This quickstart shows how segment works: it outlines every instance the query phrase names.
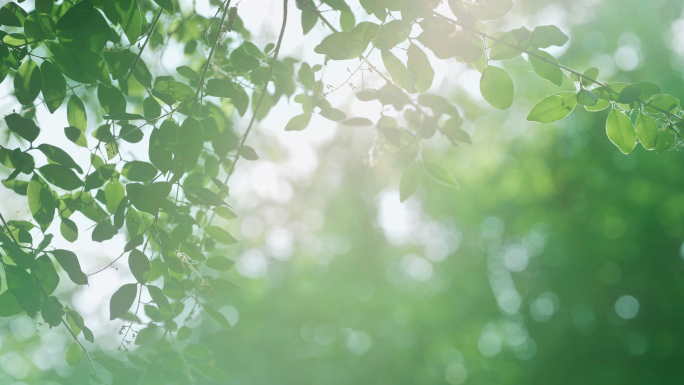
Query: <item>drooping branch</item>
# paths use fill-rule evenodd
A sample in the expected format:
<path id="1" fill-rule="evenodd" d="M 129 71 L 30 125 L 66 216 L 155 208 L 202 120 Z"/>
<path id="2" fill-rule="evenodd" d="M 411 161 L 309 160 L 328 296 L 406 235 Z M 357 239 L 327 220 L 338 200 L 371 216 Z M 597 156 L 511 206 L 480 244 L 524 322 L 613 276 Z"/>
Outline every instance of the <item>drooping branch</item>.
<path id="1" fill-rule="evenodd" d="M 61 315 L 59 315 L 60 321 L 65 327 L 85 355 L 90 365 L 97 382 L 103 385 L 103 383 L 96 369 L 88 351 Z M 33 270 L 32 269 L 31 275 L 44 296 L 46 301 L 52 308 L 56 314 L 60 314 L 59 310 L 50 299 L 48 294 Z M 10 238 L 17 246 L 21 247 L 11 230 L 2 213 L 0 213 L 0 219 Z M 2 262 L 3 266 L 5 265 L 4 259 Z"/>

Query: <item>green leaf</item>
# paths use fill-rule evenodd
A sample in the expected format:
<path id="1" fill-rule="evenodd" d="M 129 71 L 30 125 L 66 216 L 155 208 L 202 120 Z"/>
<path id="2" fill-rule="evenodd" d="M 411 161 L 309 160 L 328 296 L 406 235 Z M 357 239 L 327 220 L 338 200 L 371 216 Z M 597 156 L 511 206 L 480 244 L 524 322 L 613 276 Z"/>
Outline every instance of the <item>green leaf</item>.
<path id="1" fill-rule="evenodd" d="M 321 0 L 322 2 L 328 5 L 332 8 L 339 11 L 346 12 L 351 12 L 350 8 L 345 1 L 346 0 Z"/>
<path id="2" fill-rule="evenodd" d="M 346 114 L 342 111 L 338 109 L 330 107 L 321 108 L 319 114 L 329 120 L 337 122 L 346 119 Z"/>
<path id="3" fill-rule="evenodd" d="M 179 128 L 177 124 L 172 120 L 165 120 L 158 129 L 155 128 L 150 135 L 149 144 L 149 159 L 152 164 L 163 173 L 167 172 L 171 168 L 173 161 L 173 153 L 177 147 Z"/>
<path id="4" fill-rule="evenodd" d="M 285 131 L 300 131 L 305 129 L 308 125 L 311 119 L 312 115 L 311 113 L 303 113 L 303 114 L 295 116 L 289 120 L 285 128 Z"/>
<path id="5" fill-rule="evenodd" d="M 186 195 L 188 195 L 201 202 L 201 204 L 209 206 L 220 206 L 227 205 L 223 199 L 217 194 L 206 188 L 198 186 L 190 186 L 184 185 L 183 189 Z"/>
<path id="6" fill-rule="evenodd" d="M 449 5 L 453 13 L 458 17 L 473 18 L 480 21 L 493 20 L 501 18 L 509 12 L 513 5 L 512 0 L 491 0 L 471 2 L 472 1 L 454 0 L 449 0 Z M 466 12 L 468 16 L 464 15 Z"/>
<path id="7" fill-rule="evenodd" d="M 96 242 L 101 242 L 112 239 L 118 232 L 118 229 L 112 225 L 111 220 L 107 218 L 98 223 L 93 230 L 91 239 Z"/>
<path id="8" fill-rule="evenodd" d="M 141 33 L 142 17 L 138 5 L 137 0 L 118 0 L 114 3 L 120 18 L 119 23 L 123 30 L 130 44 L 135 44 L 137 41 Z"/>
<path id="9" fill-rule="evenodd" d="M 309 10 L 302 10 L 301 18 L 301 22 L 303 35 L 308 34 L 318 22 L 318 18 L 317 14 Z"/>
<path id="10" fill-rule="evenodd" d="M 408 39 L 411 29 L 411 24 L 404 20 L 400 20 L 396 19 L 386 23 L 381 26 L 377 34 L 377 36 L 374 42 L 375 47 L 383 51 L 391 49 Z"/>
<path id="11" fill-rule="evenodd" d="M 44 254 L 37 258 L 36 261 L 38 267 L 35 271 L 35 275 L 45 291 L 48 295 L 54 292 L 58 285 L 60 280 L 52 261 L 47 255 Z"/>
<path id="12" fill-rule="evenodd" d="M 126 107 L 126 101 L 122 92 L 118 88 L 114 87 L 109 87 L 102 84 L 98 84 L 97 94 L 98 100 L 105 113 L 112 115 L 116 114 L 125 113 Z"/>
<path id="13" fill-rule="evenodd" d="M 345 11 L 340 13 L 340 24 L 342 31 L 346 32 L 351 31 L 354 27 L 356 23 L 355 17 L 353 12 L 347 11 Z"/>
<path id="14" fill-rule="evenodd" d="M 71 168 L 58 164 L 48 164 L 39 168 L 41 175 L 50 183 L 65 190 L 73 190 L 83 186 L 83 182 L 81 180 Z"/>
<path id="15" fill-rule="evenodd" d="M 112 296 L 110 302 L 110 321 L 119 318 L 124 318 L 126 314 L 134 302 L 137 294 L 137 284 L 125 284 L 118 289 Z"/>
<path id="16" fill-rule="evenodd" d="M 222 228 L 217 226 L 208 226 L 205 230 L 209 236 L 218 242 L 227 245 L 233 244 L 237 242 L 237 241 L 232 235 Z"/>
<path id="17" fill-rule="evenodd" d="M 82 352 L 81 348 L 77 342 L 72 342 L 69 346 L 66 351 L 65 356 L 66 363 L 70 366 L 74 367 L 78 365 L 81 361 L 82 357 Z"/>
<path id="18" fill-rule="evenodd" d="M 331 60 L 347 60 L 356 58 L 362 55 L 368 46 L 368 42 L 358 39 L 353 30 L 350 32 L 338 32 L 328 36 L 317 46 L 313 49 L 315 53 L 327 55 Z"/>
<path id="19" fill-rule="evenodd" d="M 172 96 L 176 100 L 180 102 L 185 101 L 191 99 L 195 96 L 195 91 L 189 86 L 183 83 L 171 80 L 167 80 L 163 81 L 159 81 L 155 83 L 155 89 L 159 91 L 167 94 Z"/>
<path id="20" fill-rule="evenodd" d="M 533 30 L 531 40 L 531 44 L 539 48 L 547 48 L 551 46 L 562 46 L 566 44 L 569 39 L 569 37 L 562 32 L 557 26 L 553 25 L 547 25 L 545 26 L 538 26 Z"/>
<path id="21" fill-rule="evenodd" d="M 74 222 L 67 218 L 62 218 L 62 221 L 60 225 L 60 232 L 65 239 L 69 242 L 75 242 L 78 238 L 78 234 L 79 234 L 77 226 Z"/>
<path id="22" fill-rule="evenodd" d="M 645 111 L 652 113 L 662 113 L 664 111 L 671 113 L 675 113 L 678 109 L 680 104 L 680 100 L 670 95 L 665 94 L 658 96 L 648 103 L 645 107 Z"/>
<path id="23" fill-rule="evenodd" d="M 516 58 L 522 54 L 526 49 L 525 45 L 528 43 L 531 33 L 527 28 L 523 27 L 516 30 L 510 31 L 501 37 L 498 37 L 496 41 L 492 45 L 489 56 L 489 60 L 511 60 Z"/>
<path id="24" fill-rule="evenodd" d="M 73 282 L 79 285 L 88 285 L 88 279 L 81 269 L 80 264 L 77 257 L 75 253 L 67 250 L 63 250 L 55 250 L 51 252 L 57 261 L 60 265 L 65 271 Z"/>
<path id="25" fill-rule="evenodd" d="M 83 67 L 88 77 L 94 80 L 89 83 L 94 83 L 98 81 L 107 86 L 111 86 L 111 78 L 109 74 L 109 70 L 105 61 L 100 54 L 89 50 L 83 50 L 76 57 Z"/>
<path id="26" fill-rule="evenodd" d="M 451 188 L 458 189 L 459 185 L 449 171 L 437 164 L 433 162 L 428 161 L 424 161 L 423 164 L 427 173 L 432 179 L 438 183 Z"/>
<path id="27" fill-rule="evenodd" d="M 435 76 L 435 72 L 431 65 L 427 55 L 416 44 L 411 44 L 408 50 L 408 56 L 407 67 L 413 79 L 413 83 L 417 91 L 421 93 L 424 93 L 428 91 L 432 85 Z"/>
<path id="28" fill-rule="evenodd" d="M 117 121 L 126 120 L 126 121 L 133 120 L 145 120 L 144 116 L 137 114 L 122 112 L 118 113 L 116 113 L 109 115 L 104 115 L 103 118 L 105 119 Z"/>
<path id="29" fill-rule="evenodd" d="M 35 7 L 36 11 L 40 13 L 49 14 L 52 12 L 54 5 L 54 0 L 36 0 L 35 3 Z"/>
<path id="30" fill-rule="evenodd" d="M 562 92 L 547 97 L 534 106 L 527 118 L 528 121 L 534 121 L 542 123 L 551 123 L 563 119 L 571 113 L 577 104 L 577 95 L 573 92 Z"/>
<path id="31" fill-rule="evenodd" d="M 614 109 L 609 114 L 607 120 L 606 127 L 607 137 L 625 154 L 629 154 L 634 148 L 636 144 L 636 134 L 635 129 L 629 117 L 622 112 Z"/>
<path id="32" fill-rule="evenodd" d="M 400 87 L 411 93 L 415 92 L 412 76 L 404 64 L 389 50 L 383 50 L 381 54 L 384 66 L 390 74 L 394 83 Z"/>
<path id="33" fill-rule="evenodd" d="M 150 324 L 149 326 L 139 331 L 134 341 L 135 345 L 142 345 L 158 339 L 159 335 L 159 327 L 154 324 Z"/>
<path id="34" fill-rule="evenodd" d="M 215 207 L 214 212 L 221 217 L 228 220 L 232 219 L 237 218 L 236 214 L 226 206 L 218 206 L 220 207 Z"/>
<path id="35" fill-rule="evenodd" d="M 582 77 L 580 78 L 582 86 L 584 87 L 595 83 L 598 79 L 599 73 L 599 69 L 595 67 L 593 67 L 588 69 L 584 72 Z"/>
<path id="36" fill-rule="evenodd" d="M 146 284 L 150 271 L 150 262 L 147 256 L 143 253 L 137 249 L 133 249 L 130 253 L 128 258 L 128 262 L 129 268 L 131 272 L 137 281 L 142 284 Z"/>
<path id="37" fill-rule="evenodd" d="M 502 110 L 506 110 L 512 105 L 514 94 L 514 87 L 512 79 L 506 71 L 498 67 L 492 66 L 487 66 L 483 72 L 480 82 L 480 90 L 485 100 L 494 107 Z"/>
<path id="38" fill-rule="evenodd" d="M 51 190 L 45 181 L 36 174 L 34 174 L 28 186 L 27 190 L 28 202 L 30 211 L 33 217 L 43 230 L 47 229 L 52 221 L 54 216 L 56 207 L 52 191 Z"/>
<path id="39" fill-rule="evenodd" d="M 197 372 L 210 381 L 224 383 L 229 380 L 228 375 L 220 369 L 214 366 L 208 364 L 202 363 L 194 364 L 194 368 Z"/>
<path id="40" fill-rule="evenodd" d="M 79 173 L 83 173 L 81 168 L 73 159 L 67 152 L 58 147 L 43 143 L 37 147 L 49 160 L 58 164 L 74 169 Z"/>
<path id="41" fill-rule="evenodd" d="M 7 2 L 0 10 L 0 25 L 10 26 L 11 27 L 23 27 L 27 14 L 20 6 L 13 2 Z"/>
<path id="42" fill-rule="evenodd" d="M 577 93 L 577 98 L 578 104 L 585 106 L 590 106 L 588 107 L 594 106 L 598 103 L 599 99 L 597 95 L 593 93 L 593 92 L 586 89 L 582 89 Z"/>
<path id="43" fill-rule="evenodd" d="M 70 98 L 67 104 L 67 118 L 69 126 L 78 128 L 81 132 L 85 132 L 87 128 L 87 116 L 84 104 L 80 98 L 74 94 Z"/>
<path id="44" fill-rule="evenodd" d="M 61 323 L 61 318 L 65 313 L 63 309 L 64 307 L 55 296 L 51 296 L 42 302 L 41 309 L 41 315 L 48 325 L 52 327 L 58 327 Z"/>
<path id="45" fill-rule="evenodd" d="M 648 150 L 652 150 L 656 148 L 656 142 L 659 133 L 657 121 L 649 115 L 645 113 L 641 113 L 637 118 L 635 128 L 636 134 L 643 147 Z"/>
<path id="46" fill-rule="evenodd" d="M 183 77 L 190 80 L 195 80 L 199 81 L 200 79 L 200 75 L 194 70 L 191 67 L 187 66 L 180 66 L 176 68 L 177 73 Z"/>
<path id="47" fill-rule="evenodd" d="M 662 92 L 661 88 L 657 85 L 647 81 L 644 81 L 637 83 L 631 85 L 635 87 L 642 91 L 640 97 L 643 100 L 648 100 L 655 95 L 659 94 Z"/>
<path id="48" fill-rule="evenodd" d="M 153 300 L 157 305 L 160 311 L 167 314 L 173 314 L 173 311 L 167 297 L 162 291 L 161 289 L 155 286 L 151 285 L 147 285 L 148 292 Z"/>
<path id="49" fill-rule="evenodd" d="M 0 317 L 8 317 L 19 314 L 23 311 L 16 298 L 9 290 L 5 290 L 7 291 L 0 293 Z"/>
<path id="50" fill-rule="evenodd" d="M 243 158 L 250 161 L 255 161 L 259 159 L 259 157 L 255 150 L 252 147 L 248 146 L 242 146 L 238 148 L 238 154 Z"/>
<path id="51" fill-rule="evenodd" d="M 207 314 L 208 314 L 222 326 L 226 328 L 231 328 L 231 327 L 230 323 L 223 314 L 212 307 L 206 304 L 201 305 Z"/>
<path id="52" fill-rule="evenodd" d="M 67 320 L 70 325 L 74 326 L 82 331 L 84 336 L 86 340 L 90 342 L 94 342 L 94 337 L 92 331 L 84 324 L 83 319 L 79 314 L 72 310 L 68 309 L 67 312 Z"/>
<path id="53" fill-rule="evenodd" d="M 179 159 L 183 160 L 184 164 L 187 166 L 191 166 L 197 163 L 197 160 L 202 150 L 204 142 L 204 134 L 199 121 L 191 117 L 187 117 L 181 126 L 181 134 L 179 137 L 180 142 L 179 147 Z"/>
<path id="54" fill-rule="evenodd" d="M 247 93 L 242 86 L 236 86 L 236 94 L 231 98 L 231 102 L 235 107 L 237 109 L 240 116 L 244 116 L 249 106 L 249 97 Z"/>
<path id="55" fill-rule="evenodd" d="M 143 115 L 146 120 L 152 120 L 158 118 L 161 114 L 162 110 L 160 104 L 152 97 L 148 97 L 143 100 Z"/>
<path id="56" fill-rule="evenodd" d="M 124 248 L 124 252 L 128 252 L 139 246 L 143 244 L 144 240 L 143 235 L 139 235 L 134 237 L 128 242 L 127 242 Z"/>
<path id="57" fill-rule="evenodd" d="M 234 266 L 234 262 L 224 256 L 214 256 L 207 259 L 206 264 L 208 267 L 218 271 L 228 271 Z"/>
<path id="58" fill-rule="evenodd" d="M 175 13 L 174 5 L 172 0 L 154 0 L 154 2 L 167 12 L 172 15 Z"/>
<path id="59" fill-rule="evenodd" d="M 191 337 L 192 333 L 192 329 L 186 326 L 183 326 L 178 329 L 176 336 L 177 341 L 182 341 L 186 340 Z"/>
<path id="60" fill-rule="evenodd" d="M 123 123 L 120 130 L 119 134 L 119 138 L 127 142 L 132 143 L 138 143 L 144 139 L 144 135 L 141 129 L 131 124 L 127 124 Z"/>
<path id="61" fill-rule="evenodd" d="M 551 55 L 544 51 L 537 51 L 535 54 L 544 58 L 544 60 L 534 55 L 530 55 L 529 58 L 535 73 L 542 78 L 548 80 L 552 83 L 558 86 L 561 86 L 563 81 L 563 75 L 562 71 L 558 65 L 558 61 Z"/>
<path id="62" fill-rule="evenodd" d="M 125 196 L 125 190 L 124 186 L 120 181 L 116 180 L 111 180 L 104 186 L 104 192 L 106 200 L 106 205 L 107 211 L 111 213 L 115 213 L 117 209 L 119 204 Z"/>
<path id="63" fill-rule="evenodd" d="M 158 173 L 157 168 L 153 165 L 149 163 L 140 161 L 132 161 L 127 163 L 126 163 L 122 169 L 121 174 L 127 179 L 131 181 L 147 182 L 153 179 Z"/>
<path id="64" fill-rule="evenodd" d="M 341 124 L 348 126 L 352 126 L 363 127 L 372 126 L 373 124 L 371 120 L 366 118 L 358 117 L 354 118 L 352 118 L 342 121 Z"/>
<path id="65" fill-rule="evenodd" d="M 41 299 L 42 295 L 33 277 L 23 269 L 17 266 L 11 265 L 5 265 L 6 281 L 8 289 L 16 299 L 21 308 L 29 317 L 34 318 L 40 307 Z"/>
<path id="66" fill-rule="evenodd" d="M 46 106 L 51 113 L 54 113 L 62 104 L 66 95 L 66 82 L 62 73 L 57 66 L 46 60 L 41 64 L 40 68 L 42 76 L 42 93 Z"/>
<path id="67" fill-rule="evenodd" d="M 134 207 L 139 210 L 153 215 L 157 215 L 158 209 L 170 192 L 171 188 L 171 184 L 166 182 L 156 182 L 144 187 L 138 185 L 142 189 L 136 193 L 131 190 L 127 190 L 127 195 L 129 196 Z M 127 189 L 132 188 L 133 184 L 128 184 Z"/>
<path id="68" fill-rule="evenodd" d="M 14 191 L 16 193 L 20 195 L 26 196 L 27 194 L 28 183 L 27 181 L 13 180 L 9 180 L 5 179 L 7 180 L 2 180 L 2 182 L 3 186 Z"/>
<path id="69" fill-rule="evenodd" d="M 593 106 L 585 106 L 586 111 L 591 111 L 591 112 L 604 110 L 610 106 L 610 101 L 605 99 L 599 99 L 597 103 Z"/>
<path id="70" fill-rule="evenodd" d="M 55 38 L 55 24 L 50 16 L 38 14 L 37 12 L 31 12 L 25 20 L 24 29 L 26 36 L 30 41 L 47 40 L 51 40 Z"/>
<path id="71" fill-rule="evenodd" d="M 26 45 L 30 44 L 25 35 L 17 33 L 12 33 L 3 36 L 2 40 L 6 45 L 11 46 L 15 48 L 19 48 Z"/>
<path id="72" fill-rule="evenodd" d="M 403 202 L 415 193 L 420 184 L 422 180 L 422 175 L 420 167 L 415 163 L 411 163 L 404 171 L 401 177 L 399 186 L 400 194 L 400 202 Z"/>
<path id="73" fill-rule="evenodd" d="M 20 115 L 16 113 L 12 113 L 4 117 L 7 125 L 9 129 L 27 141 L 32 142 L 39 136 L 40 130 L 33 120 L 25 118 Z"/>
<path id="74" fill-rule="evenodd" d="M 456 116 L 449 119 L 444 123 L 442 131 L 446 135 L 452 140 L 470 144 L 472 140 L 470 136 L 467 132 L 462 129 L 463 120 L 460 116 Z"/>
<path id="75" fill-rule="evenodd" d="M 72 142 L 79 146 L 83 147 L 87 147 L 87 139 L 84 134 L 84 132 L 77 128 L 72 126 L 64 127 L 64 132 L 66 137 Z"/>
<path id="76" fill-rule="evenodd" d="M 613 83 L 613 84 L 596 88 L 592 91 L 601 99 L 605 99 L 626 104 L 637 101 L 641 97 L 642 90 L 632 85 L 625 83 Z"/>
<path id="77" fill-rule="evenodd" d="M 672 127 L 667 126 L 659 129 L 655 149 L 656 153 L 660 154 L 670 149 L 674 143 L 676 138 L 676 133 Z"/>

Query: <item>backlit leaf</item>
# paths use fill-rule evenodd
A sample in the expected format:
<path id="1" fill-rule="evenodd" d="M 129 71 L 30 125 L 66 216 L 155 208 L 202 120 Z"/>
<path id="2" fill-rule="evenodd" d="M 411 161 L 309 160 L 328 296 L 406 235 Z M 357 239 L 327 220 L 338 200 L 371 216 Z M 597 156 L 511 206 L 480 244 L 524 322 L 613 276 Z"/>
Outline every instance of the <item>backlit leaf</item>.
<path id="1" fill-rule="evenodd" d="M 542 123 L 551 123 L 563 119 L 571 113 L 577 104 L 577 95 L 573 92 L 562 92 L 547 97 L 534 106 L 527 118 L 528 121 L 534 121 Z"/>
<path id="2" fill-rule="evenodd" d="M 408 71 L 410 72 L 413 79 L 413 83 L 417 91 L 421 93 L 427 92 L 432 85 L 435 75 L 435 73 L 426 54 L 416 44 L 411 44 L 408 50 L 408 59 L 407 63 Z"/>
<path id="3" fill-rule="evenodd" d="M 537 51 L 535 55 L 530 55 L 530 61 L 536 74 L 542 78 L 548 80 L 552 83 L 558 86 L 561 86 L 563 81 L 563 75 L 562 71 L 558 66 L 558 61 L 551 55 L 543 51 Z"/>
<path id="4" fill-rule="evenodd" d="M 405 169 L 401 177 L 399 186 L 400 192 L 400 201 L 403 202 L 411 196 L 416 191 L 420 184 L 422 179 L 422 172 L 420 168 L 417 163 L 412 163 Z"/>
<path id="5" fill-rule="evenodd" d="M 636 134 L 643 147 L 648 150 L 652 150 L 656 148 L 656 142 L 659 133 L 658 126 L 657 122 L 649 114 L 641 113 L 637 118 L 636 122 L 635 127 Z"/>
<path id="6" fill-rule="evenodd" d="M 237 241 L 232 235 L 222 228 L 217 226 L 210 226 L 204 229 L 209 236 L 218 242 L 227 245 L 236 243 Z"/>
<path id="7" fill-rule="evenodd" d="M 66 351 L 65 356 L 66 363 L 70 366 L 74 367 L 78 365 L 81 361 L 82 357 L 82 352 L 81 348 L 77 342 L 72 342 L 69 346 Z"/>
<path id="8" fill-rule="evenodd" d="M 615 109 L 613 109 L 608 116 L 606 124 L 606 130 L 608 138 L 625 154 L 629 154 L 634 149 L 636 142 L 636 134 L 635 129 L 629 117 L 622 112 Z"/>
<path id="9" fill-rule="evenodd" d="M 492 66 L 487 66 L 485 70 L 483 71 L 480 82 L 480 90 L 485 100 L 494 107 L 503 110 L 508 109 L 512 105 L 514 94 L 514 87 L 512 79 L 506 71 L 498 67 Z"/>

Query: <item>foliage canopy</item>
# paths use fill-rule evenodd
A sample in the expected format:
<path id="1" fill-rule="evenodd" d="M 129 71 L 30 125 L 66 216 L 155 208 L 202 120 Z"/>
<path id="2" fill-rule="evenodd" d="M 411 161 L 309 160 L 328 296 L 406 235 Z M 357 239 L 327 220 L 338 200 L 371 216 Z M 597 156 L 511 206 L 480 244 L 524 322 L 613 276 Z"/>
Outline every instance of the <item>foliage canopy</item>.
<path id="1" fill-rule="evenodd" d="M 423 154 L 424 142 L 439 137 L 457 147 L 471 142 L 460 107 L 436 88 L 436 62 L 457 60 L 480 71 L 479 89 L 484 100 L 497 110 L 508 110 L 519 95 L 513 78 L 501 62 L 525 59 L 529 70 L 558 90 L 535 104 L 526 120 L 548 124 L 565 118 L 578 109 L 594 112 L 611 109 L 604 121 L 607 138 L 625 155 L 640 145 L 659 154 L 671 149 L 684 129 L 679 100 L 649 81 L 604 83 L 596 67 L 579 72 L 560 63 L 549 51 L 567 44 L 569 37 L 553 24 L 488 33 L 488 22 L 504 18 L 513 6 L 512 0 L 448 1 L 445 8 L 439 0 L 360 0 L 358 6 L 344 0 L 283 0 L 283 20 L 278 39 L 260 48 L 240 17 L 239 4 L 210 0 L 216 15 L 204 18 L 182 2 L 171 0 L 93 0 L 71 1 L 37 0 L 17 3 L 10 1 L 0 9 L 0 81 L 9 82 L 21 107 L 3 116 L 10 139 L 0 149 L 0 161 L 9 171 L 2 185 L 27 201 L 33 221 L 1 219 L 2 283 L 0 290 L 0 317 L 23 315 L 42 320 L 51 327 L 64 327 L 73 339 L 63 355 L 67 365 L 76 366 L 87 360 L 94 383 L 130 384 L 165 383 L 167 379 L 157 362 L 181 362 L 173 373 L 173 383 L 225 382 L 228 378 L 204 343 L 188 342 L 194 331 L 184 323 L 201 312 L 229 331 L 232 322 L 212 302 L 234 290 L 231 281 L 212 273 L 229 271 L 234 263 L 224 255 L 238 240 L 225 228 L 236 216 L 230 205 L 229 181 L 241 161 L 258 161 L 259 153 L 246 143 L 254 127 L 281 101 L 298 103 L 303 111 L 282 124 L 283 131 L 305 131 L 315 116 L 350 127 L 373 127 L 377 133 L 376 146 L 391 154 L 403 171 L 398 186 L 402 203 L 424 186 L 440 185 L 456 190 L 460 186 L 449 167 Z M 127 350 L 132 337 L 136 345 L 154 345 L 155 353 L 142 349 L 128 352 L 129 363 L 104 354 L 92 357 L 81 338 L 93 343 L 96 336 L 88 327 L 88 319 L 70 307 L 61 293 L 71 285 L 85 285 L 119 260 L 126 261 L 134 280 L 121 285 L 109 299 L 109 320 L 123 320 L 119 350 Z M 333 61 L 349 61 L 351 76 L 361 71 L 382 77 L 384 85 L 355 92 L 357 100 L 381 106 L 379 120 L 353 115 L 331 104 L 326 96 L 340 88 L 325 83 L 325 71 Z M 71 244 L 86 236 L 97 242 L 108 242 L 121 233 L 127 242 L 117 258 L 98 271 L 86 274 L 75 251 L 51 246 L 55 234 Z M 289 11 L 301 14 L 301 34 L 325 28 L 327 35 L 304 57 L 283 57 L 280 52 L 285 34 Z M 185 64 L 168 74 L 149 60 L 170 48 L 181 49 Z M 67 125 L 62 130 L 36 118 L 39 108 L 56 115 L 65 111 Z M 234 127 L 235 115 L 245 118 L 245 127 Z M 68 139 L 69 146 L 57 145 L 56 135 Z M 90 154 L 82 159 L 73 154 L 84 149 Z"/>

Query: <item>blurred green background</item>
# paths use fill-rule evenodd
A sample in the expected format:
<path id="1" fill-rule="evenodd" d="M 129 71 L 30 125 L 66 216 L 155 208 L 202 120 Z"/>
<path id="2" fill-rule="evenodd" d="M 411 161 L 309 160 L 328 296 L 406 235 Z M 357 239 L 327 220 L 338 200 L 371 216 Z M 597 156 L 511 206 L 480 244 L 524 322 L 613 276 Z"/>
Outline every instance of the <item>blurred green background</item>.
<path id="1" fill-rule="evenodd" d="M 659 155 L 639 148 L 626 157 L 605 137 L 605 111 L 592 114 L 578 110 L 561 122 L 542 126 L 524 122 L 530 107 L 554 90 L 551 85 L 527 75 L 529 63 L 509 62 L 516 82 L 516 101 L 511 111 L 499 112 L 470 99 L 462 89 L 447 90 L 459 104 L 475 143 L 455 150 L 436 139 L 423 155 L 451 169 L 462 188 L 456 192 L 427 181 L 415 197 L 400 205 L 396 188 L 401 170 L 393 166 L 392 154 L 382 154 L 372 168 L 367 162 L 370 132 L 339 130 L 337 138 L 319 149 L 316 175 L 304 182 L 292 181 L 293 197 L 286 204 L 266 203 L 254 206 L 234 228 L 245 240 L 234 269 L 224 275 L 237 285 L 233 293 L 215 296 L 216 304 L 235 326 L 231 331 L 218 331 L 214 320 L 195 316 L 192 342 L 206 344 L 217 356 L 215 364 L 230 374 L 232 384 L 684 384 L 684 258 L 684 154 L 675 150 Z M 684 21 L 681 0 L 623 0 L 541 1 L 519 0 L 501 28 L 555 23 L 571 36 L 569 47 L 558 59 L 573 69 L 602 68 L 601 80 L 637 82 L 645 79 L 661 85 L 666 93 L 682 98 L 684 63 Z M 34 331 L 35 322 L 17 317 L 0 320 L 0 383 L 86 384 L 89 368 L 65 369 L 62 356 L 52 361 L 39 352 L 47 344 L 66 344 L 66 338 L 47 341 Z M 183 370 L 176 356 L 163 359 L 150 383 L 173 384 Z"/>

